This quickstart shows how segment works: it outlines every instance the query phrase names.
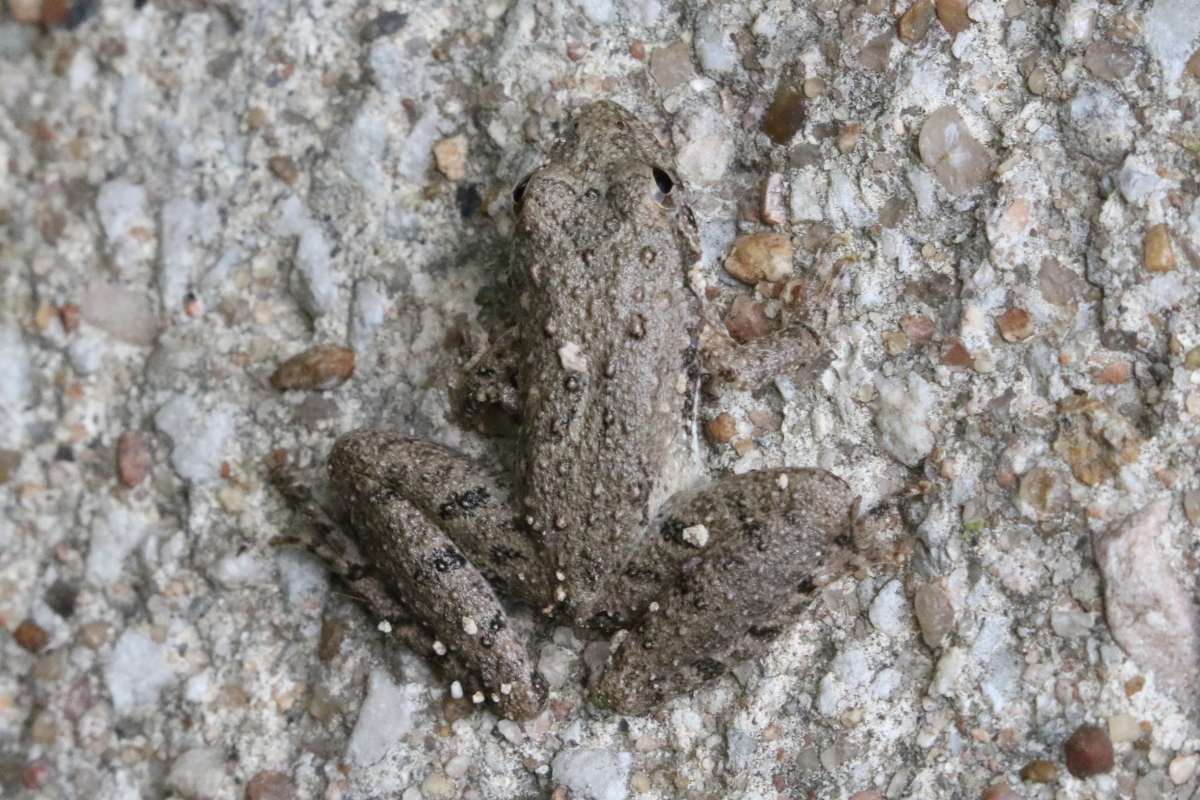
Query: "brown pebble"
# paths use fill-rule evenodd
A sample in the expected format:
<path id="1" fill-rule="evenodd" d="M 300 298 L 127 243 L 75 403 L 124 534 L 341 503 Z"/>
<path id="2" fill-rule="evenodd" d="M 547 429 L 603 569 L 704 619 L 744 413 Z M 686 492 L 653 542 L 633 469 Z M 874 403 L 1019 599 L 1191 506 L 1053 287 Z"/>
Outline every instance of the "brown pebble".
<path id="1" fill-rule="evenodd" d="M 1190 57 L 1186 63 L 1186 69 L 1195 79 L 1200 79 L 1200 48 L 1190 56 Z"/>
<path id="2" fill-rule="evenodd" d="M 1065 472 L 1057 469 L 1042 467 L 1035 467 L 1024 474 L 1021 479 L 1017 502 L 1018 508 L 1025 516 L 1042 521 L 1056 517 L 1068 508 L 1071 501 L 1069 479 Z"/>
<path id="3" fill-rule="evenodd" d="M 290 156 L 273 156 L 268 159 L 268 166 L 271 172 L 280 180 L 288 185 L 293 185 L 298 178 L 298 170 L 294 161 Z"/>
<path id="4" fill-rule="evenodd" d="M 292 357 L 279 366 L 270 379 L 271 386 L 277 390 L 320 390 L 336 388 L 349 379 L 353 375 L 355 367 L 355 354 L 353 350 L 335 345 L 318 345 Z"/>
<path id="5" fill-rule="evenodd" d="M 1114 767 L 1113 746 L 1106 728 L 1094 725 L 1081 725 L 1071 736 L 1064 745 L 1064 756 L 1067 767 L 1071 774 L 1078 778 L 1084 778 L 1108 772 Z"/>
<path id="6" fill-rule="evenodd" d="M 730 442 L 737 431 L 736 419 L 727 412 L 722 412 L 715 417 L 706 424 L 705 431 L 711 442 L 722 444 Z"/>
<path id="7" fill-rule="evenodd" d="M 882 335 L 885 351 L 889 356 L 898 356 L 906 352 L 910 345 L 910 339 L 901 331 L 886 331 Z"/>
<path id="8" fill-rule="evenodd" d="M 92 650 L 98 650 L 107 642 L 109 635 L 109 625 L 101 621 L 96 621 L 83 626 L 80 632 L 80 636 L 84 644 Z"/>
<path id="9" fill-rule="evenodd" d="M 780 145 L 788 143 L 803 127 L 806 117 L 804 104 L 805 94 L 802 87 L 792 77 L 782 77 L 777 86 L 772 101 L 763 115 L 761 125 L 763 131 L 774 144 Z"/>
<path id="10" fill-rule="evenodd" d="M 21 622 L 13 633 L 14 640 L 23 648 L 30 652 L 36 653 L 43 649 L 49 642 L 50 634 L 30 618 L 28 618 Z"/>
<path id="11" fill-rule="evenodd" d="M 898 24 L 898 38 L 905 44 L 912 47 L 924 40 L 935 15 L 935 9 L 933 0 L 916 0 L 904 13 L 901 17 Z"/>
<path id="12" fill-rule="evenodd" d="M 1039 291 L 1047 302 L 1057 306 L 1064 306 L 1079 299 L 1082 295 L 1086 285 L 1083 279 L 1075 272 L 1061 265 L 1056 259 L 1048 258 L 1043 262 L 1037 277 Z"/>
<path id="13" fill-rule="evenodd" d="M 47 26 L 52 26 L 60 24 L 67 16 L 70 10 L 67 0 L 42 0 L 40 19 L 41 24 Z"/>
<path id="14" fill-rule="evenodd" d="M 983 791 L 980 796 L 980 800 L 1026 800 L 1025 796 L 1002 784 L 994 784 Z"/>
<path id="15" fill-rule="evenodd" d="M 1006 341 L 1012 343 L 1023 341 L 1033 335 L 1034 327 L 1028 313 L 1020 308 L 1014 307 L 1006 310 L 997 317 L 997 326 L 1002 337 Z"/>
<path id="16" fill-rule="evenodd" d="M 1035 760 L 1028 763 L 1020 772 L 1020 777 L 1027 782 L 1036 783 L 1049 783 L 1058 779 L 1058 768 L 1053 762 L 1041 760 Z"/>
<path id="17" fill-rule="evenodd" d="M 1144 268 L 1150 272 L 1163 272 L 1172 271 L 1177 268 L 1177 260 L 1170 231 L 1167 225 L 1161 223 L 1151 227 L 1147 232 L 1144 241 Z"/>
<path id="18" fill-rule="evenodd" d="M 68 302 L 60 308 L 59 313 L 60 323 L 66 333 L 72 333 L 77 330 L 81 319 L 81 312 L 80 308 L 76 303 Z"/>
<path id="19" fill-rule="evenodd" d="M 967 29 L 971 23 L 967 10 L 967 0 L 936 0 L 936 12 L 939 20 L 945 29 L 953 36 Z"/>
<path id="20" fill-rule="evenodd" d="M 665 47 L 654 48 L 650 56 L 649 70 L 656 83 L 665 91 L 671 91 L 692 79 L 696 75 L 692 61 L 692 49 L 684 42 L 676 42 Z"/>
<path id="21" fill-rule="evenodd" d="M 126 431 L 119 436 L 116 443 L 116 466 L 118 479 L 121 484 L 129 488 L 134 488 L 141 484 L 147 473 L 150 463 L 150 454 L 144 436 L 138 431 Z"/>
<path id="22" fill-rule="evenodd" d="M 308 712 L 321 723 L 327 723 L 336 716 L 341 715 L 345 712 L 325 686 L 317 686 L 308 700 L 307 707 Z"/>
<path id="23" fill-rule="evenodd" d="M 723 321 L 730 335 L 738 342 L 745 343 L 765 336 L 770 333 L 770 326 L 766 317 L 764 305 L 744 295 L 735 298 Z"/>
<path id="24" fill-rule="evenodd" d="M 645 44 L 640 40 L 634 40 L 629 46 L 629 52 L 632 57 L 638 60 L 644 60 L 646 56 Z"/>
<path id="25" fill-rule="evenodd" d="M 856 792 L 850 796 L 849 800 L 884 800 L 884 796 L 879 792 L 871 790 L 862 791 Z"/>
<path id="26" fill-rule="evenodd" d="M 1183 493 L 1183 507 L 1184 515 L 1193 526 L 1200 526 L 1200 489 L 1193 489 Z"/>
<path id="27" fill-rule="evenodd" d="M 23 784 L 26 788 L 33 789 L 41 788 L 47 784 L 50 779 L 52 772 L 49 762 L 44 759 L 36 759 L 26 764 L 22 770 L 22 780 Z"/>
<path id="28" fill-rule="evenodd" d="M 22 460 L 22 454 L 18 451 L 4 449 L 0 449 L 0 484 L 7 483 L 16 472 L 20 465 Z"/>
<path id="29" fill-rule="evenodd" d="M 1083 395 L 1072 395 L 1061 400 L 1058 406 L 1059 428 L 1053 449 L 1068 465 L 1076 479 L 1089 486 L 1096 486 L 1114 478 L 1117 470 L 1122 466 L 1136 461 L 1144 438 L 1128 419 L 1102 402 Z"/>
<path id="30" fill-rule="evenodd" d="M 59 317 L 59 311 L 58 307 L 51 303 L 43 302 L 39 306 L 34 316 L 34 326 L 40 331 L 45 331 L 49 326 L 51 322 Z"/>
<path id="31" fill-rule="evenodd" d="M 905 316 L 900 319 L 900 329 L 909 340 L 915 342 L 927 341 L 931 338 L 936 329 L 934 321 L 928 317 L 910 316 Z"/>
<path id="32" fill-rule="evenodd" d="M 285 773 L 269 771 L 264 771 L 258 773 L 247 782 L 245 792 L 247 800 L 297 800 L 297 790 L 290 777 Z"/>
<path id="33" fill-rule="evenodd" d="M 771 231 L 762 231 L 741 236 L 735 242 L 724 263 L 724 267 L 729 274 L 744 283 L 755 284 L 761 281 L 778 282 L 787 278 L 792 272 L 793 247 L 790 238 L 783 234 Z"/>
<path id="34" fill-rule="evenodd" d="M 1108 385 L 1116 385 L 1124 383 L 1130 378 L 1131 372 L 1131 368 L 1128 362 L 1122 361 L 1113 361 L 1098 369 L 1093 375 L 1093 382 L 1097 384 Z"/>
<path id="35" fill-rule="evenodd" d="M 952 106 L 943 106 L 930 114 L 922 124 L 918 139 L 918 150 L 922 161 L 934 174 L 942 185 L 952 194 L 958 196 L 971 191 L 988 179 L 992 172 L 992 152 L 975 139 L 966 123 L 956 108 Z"/>
<path id="36" fill-rule="evenodd" d="M 842 127 L 839 133 L 837 141 L 837 146 L 840 152 L 844 154 L 851 152 L 862 139 L 862 125 L 858 123 L 848 123 Z"/>
<path id="37" fill-rule="evenodd" d="M 266 123 L 266 113 L 262 108 L 254 107 L 249 110 L 246 116 L 246 124 L 252 131 L 261 127 Z"/>
<path id="38" fill-rule="evenodd" d="M 41 11 L 41 0 L 8 0 L 8 6 L 11 14 L 14 21 L 21 23 L 32 23 L 40 21 Z"/>
<path id="39" fill-rule="evenodd" d="M 972 359 L 969 352 L 963 344 L 958 339 L 952 339 L 944 342 L 940 349 L 940 360 L 942 364 L 953 369 L 964 369 L 972 364 Z"/>
<path id="40" fill-rule="evenodd" d="M 345 621 L 335 617 L 326 617 L 322 622 L 318 641 L 317 654 L 320 661 L 328 661 L 338 654 L 343 640 L 345 629 Z"/>

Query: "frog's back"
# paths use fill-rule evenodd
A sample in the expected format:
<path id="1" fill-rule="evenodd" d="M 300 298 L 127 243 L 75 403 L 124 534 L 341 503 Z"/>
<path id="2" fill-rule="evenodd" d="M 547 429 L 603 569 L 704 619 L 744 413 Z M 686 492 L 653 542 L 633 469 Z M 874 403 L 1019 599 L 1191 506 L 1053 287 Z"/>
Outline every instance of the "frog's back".
<path id="1" fill-rule="evenodd" d="M 512 279 L 520 289 L 523 359 L 518 377 L 525 401 L 521 437 L 520 494 L 528 524 L 546 542 L 564 579 L 567 599 L 579 617 L 592 615 L 601 577 L 625 565 L 661 498 L 663 476 L 679 452 L 694 343 L 695 300 L 686 289 L 686 273 L 696 256 L 694 222 L 689 209 L 678 203 L 672 158 L 628 111 L 612 103 L 598 103 L 586 108 L 553 149 L 551 162 L 518 188 L 518 216 Z"/>

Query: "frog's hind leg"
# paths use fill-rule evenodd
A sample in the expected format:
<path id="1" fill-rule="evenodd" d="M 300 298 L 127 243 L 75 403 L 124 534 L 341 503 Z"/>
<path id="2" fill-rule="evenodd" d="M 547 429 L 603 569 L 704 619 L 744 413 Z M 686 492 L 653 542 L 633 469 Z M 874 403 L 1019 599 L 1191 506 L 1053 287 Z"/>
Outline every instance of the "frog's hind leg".
<path id="1" fill-rule="evenodd" d="M 492 585 L 519 599 L 545 598 L 546 585 L 535 547 L 520 534 L 504 493 L 467 458 L 435 443 L 378 430 L 357 430 L 338 439 L 328 460 L 332 486 L 350 519 L 356 543 L 374 569 L 412 611 L 437 634 L 437 642 L 477 672 L 503 715 L 519 720 L 538 714 L 546 694 L 525 646 L 513 629 Z"/>
<path id="2" fill-rule="evenodd" d="M 692 689 L 765 650 L 810 592 L 850 570 L 854 562 L 853 525 L 854 494 L 842 480 L 823 470 L 778 468 L 723 478 L 702 488 L 674 496 L 658 516 L 654 532 L 660 564 L 673 560 L 681 565 L 681 577 L 657 601 L 617 649 L 596 689 L 597 702 L 621 712 L 636 715 Z"/>

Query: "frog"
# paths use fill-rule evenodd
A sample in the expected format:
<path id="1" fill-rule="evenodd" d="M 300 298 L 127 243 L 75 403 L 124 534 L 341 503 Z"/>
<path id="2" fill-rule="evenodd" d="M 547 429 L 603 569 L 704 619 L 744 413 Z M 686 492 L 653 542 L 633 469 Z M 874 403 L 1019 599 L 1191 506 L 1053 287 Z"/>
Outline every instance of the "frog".
<path id="1" fill-rule="evenodd" d="M 548 693 L 520 627 L 510 616 L 511 603 L 529 606 L 533 614 L 612 636 L 610 656 L 590 687 L 592 702 L 620 714 L 639 715 L 697 688 L 764 652 L 810 602 L 814 592 L 861 561 L 854 534 L 858 498 L 844 480 L 823 469 L 783 466 L 706 479 L 695 475 L 697 385 L 704 375 L 748 386 L 780 371 L 819 367 L 824 347 L 814 332 L 799 328 L 765 343 L 737 346 L 704 307 L 704 292 L 697 292 L 698 231 L 671 153 L 638 118 L 618 103 L 603 100 L 584 107 L 560 133 L 546 162 L 513 189 L 514 228 L 509 275 L 517 321 L 468 364 L 456 393 L 465 406 L 497 408 L 519 420 L 514 474 L 498 476 L 455 448 L 399 432 L 367 428 L 344 433 L 333 445 L 327 463 L 330 489 L 343 518 L 336 521 L 293 486 L 292 492 L 318 522 L 318 553 L 403 641 L 455 674 L 466 675 L 475 702 L 491 703 L 500 716 L 522 721 L 542 713 Z"/>

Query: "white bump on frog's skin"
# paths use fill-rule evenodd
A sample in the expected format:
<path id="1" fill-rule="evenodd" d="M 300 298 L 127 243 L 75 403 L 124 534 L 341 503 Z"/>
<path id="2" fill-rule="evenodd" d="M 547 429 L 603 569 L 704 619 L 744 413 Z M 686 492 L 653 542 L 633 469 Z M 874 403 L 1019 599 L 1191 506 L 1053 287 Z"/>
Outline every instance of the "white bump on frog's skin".
<path id="1" fill-rule="evenodd" d="M 653 613 L 659 611 L 660 607 L 659 603 L 655 601 L 650 603 L 649 607 L 649 611 Z"/>
<path id="2" fill-rule="evenodd" d="M 780 489 L 788 489 L 788 475 L 785 473 L 781 473 L 778 478 L 777 483 Z"/>
<path id="3" fill-rule="evenodd" d="M 553 317 L 549 317 L 545 323 L 543 329 L 548 336 L 553 336 L 557 333 L 558 329 L 557 321 Z"/>
<path id="4" fill-rule="evenodd" d="M 485 702 L 486 698 L 482 691 L 477 691 L 471 698 L 473 703 L 477 704 L 481 704 Z"/>
<path id="5" fill-rule="evenodd" d="M 709 537 L 709 533 L 705 525 L 699 524 L 682 529 L 681 536 L 684 541 L 698 548 L 702 548 L 708 543 Z"/>
<path id="6" fill-rule="evenodd" d="M 556 579 L 560 581 L 564 581 L 566 580 L 566 576 L 563 572 L 559 571 L 557 572 L 556 573 Z"/>
<path id="7" fill-rule="evenodd" d="M 529 270 L 530 276 L 532 280 L 535 284 L 539 282 L 540 268 L 540 264 L 535 263 L 530 266 Z"/>
<path id="8" fill-rule="evenodd" d="M 502 683 L 500 687 L 500 693 L 506 696 L 511 694 L 513 688 L 511 683 Z"/>
<path id="9" fill-rule="evenodd" d="M 478 627 L 476 622 L 469 616 L 464 616 L 462 619 L 462 630 L 469 636 L 475 636 L 478 632 Z"/>
<path id="10" fill-rule="evenodd" d="M 461 699 L 464 695 L 462 684 L 458 681 L 453 681 L 450 687 L 450 694 L 453 699 Z"/>
<path id="11" fill-rule="evenodd" d="M 389 633 L 393 630 L 391 624 L 386 619 L 378 623 L 377 628 L 380 632 L 385 633 Z"/>
<path id="12" fill-rule="evenodd" d="M 564 588 L 561 584 L 555 588 L 555 598 L 558 602 L 562 602 L 566 600 L 567 596 Z"/>
<path id="13" fill-rule="evenodd" d="M 440 656 L 446 655 L 447 649 L 443 643 L 435 640 L 432 646 L 433 651 Z"/>
<path id="14" fill-rule="evenodd" d="M 577 372 L 584 373 L 588 372 L 588 360 L 581 347 L 577 344 L 573 342 L 568 342 L 557 351 L 564 369 Z"/>

